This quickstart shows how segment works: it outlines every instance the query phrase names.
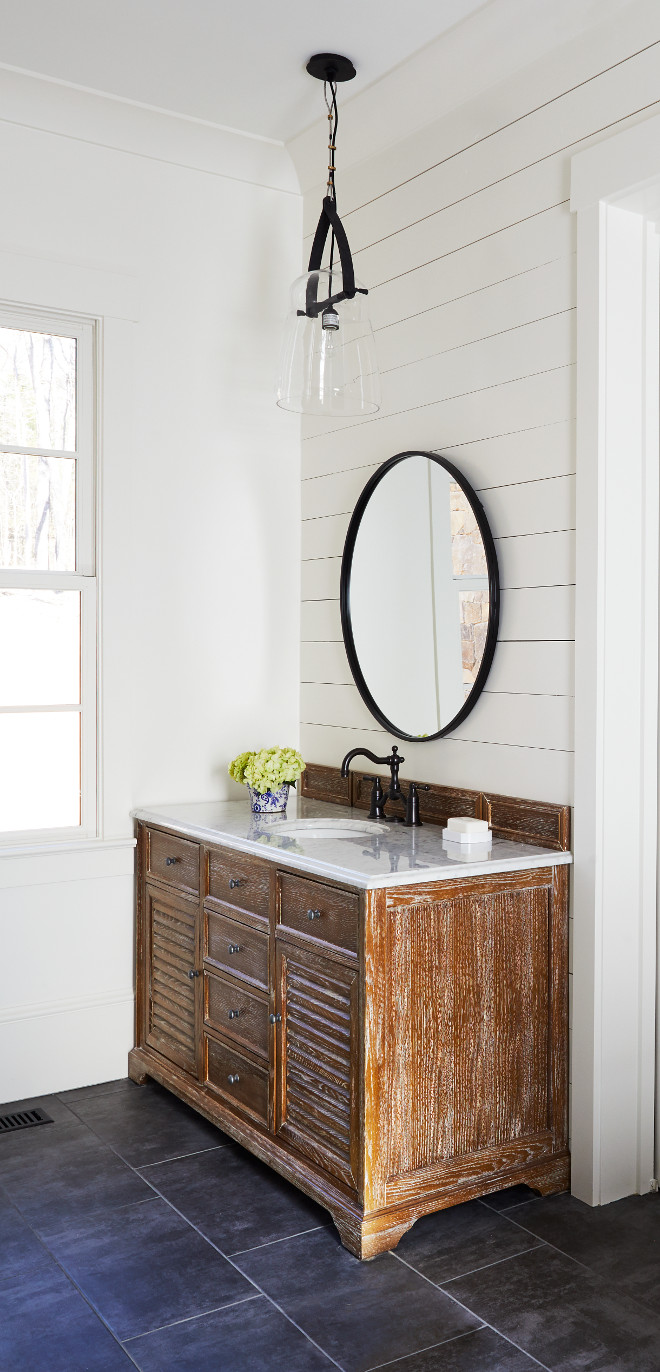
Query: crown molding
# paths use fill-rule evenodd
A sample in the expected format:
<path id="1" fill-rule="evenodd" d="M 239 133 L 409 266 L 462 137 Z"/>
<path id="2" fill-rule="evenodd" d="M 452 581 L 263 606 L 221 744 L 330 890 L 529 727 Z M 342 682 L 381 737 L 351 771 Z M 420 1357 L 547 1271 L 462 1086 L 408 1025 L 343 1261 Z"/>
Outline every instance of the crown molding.
<path id="1" fill-rule="evenodd" d="M 282 144 L 101 94 L 0 65 L 0 123 L 11 124 L 175 166 L 293 194 L 299 194 L 298 181 L 290 155 Z"/>

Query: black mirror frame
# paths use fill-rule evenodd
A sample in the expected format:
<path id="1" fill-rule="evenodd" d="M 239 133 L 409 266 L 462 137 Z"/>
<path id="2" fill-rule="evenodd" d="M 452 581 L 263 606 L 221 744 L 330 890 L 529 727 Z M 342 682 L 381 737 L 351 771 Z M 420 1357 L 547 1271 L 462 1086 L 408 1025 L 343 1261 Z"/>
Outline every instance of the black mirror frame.
<path id="1" fill-rule="evenodd" d="M 340 609 L 343 638 L 349 663 L 354 680 L 363 701 L 372 715 L 387 732 L 403 740 L 414 742 L 430 742 L 445 736 L 460 725 L 474 707 L 483 689 L 492 664 L 499 630 L 500 588 L 497 556 L 493 537 L 482 505 L 475 492 L 466 479 L 447 459 L 435 453 L 418 450 L 410 450 L 398 454 L 385 461 L 367 482 L 357 502 L 348 527 L 342 558 L 340 584 Z M 426 457 L 441 466 L 461 488 L 467 497 L 474 512 L 485 550 L 489 590 L 489 618 L 483 657 L 473 686 L 464 704 L 451 721 L 441 730 L 424 738 L 403 732 L 382 713 L 368 688 L 360 667 L 353 635 L 350 608 L 350 584 L 354 549 L 362 518 L 374 490 L 394 466 L 413 456 Z M 390 642 L 385 650 L 393 653 L 393 646 Z M 398 668 L 405 671 L 405 663 L 399 663 Z"/>

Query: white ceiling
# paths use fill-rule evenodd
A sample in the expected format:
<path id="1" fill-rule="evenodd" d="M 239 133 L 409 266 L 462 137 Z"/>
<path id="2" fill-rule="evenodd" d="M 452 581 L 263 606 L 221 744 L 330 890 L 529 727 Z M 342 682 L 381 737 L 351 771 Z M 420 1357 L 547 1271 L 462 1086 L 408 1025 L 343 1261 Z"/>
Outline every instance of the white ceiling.
<path id="1" fill-rule="evenodd" d="M 319 51 L 334 51 L 351 56 L 358 71 L 356 79 L 343 89 L 343 100 L 369 85 L 456 23 L 484 5 L 484 0 L 331 0 L 207 0 L 18 0 L 0 0 L 0 64 L 272 139 L 286 141 L 318 119 L 322 109 L 322 87 L 304 72 L 308 56 Z"/>

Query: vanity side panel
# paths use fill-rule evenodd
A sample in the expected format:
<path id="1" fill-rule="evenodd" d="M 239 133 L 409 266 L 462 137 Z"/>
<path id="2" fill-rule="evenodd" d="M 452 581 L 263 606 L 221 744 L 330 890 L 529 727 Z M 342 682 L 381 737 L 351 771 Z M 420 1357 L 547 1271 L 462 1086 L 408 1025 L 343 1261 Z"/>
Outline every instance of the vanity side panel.
<path id="1" fill-rule="evenodd" d="M 558 1126 L 565 1093 L 565 1054 L 557 1049 L 566 1039 L 565 995 L 560 989 L 566 942 L 566 905 L 560 877 L 557 900 L 553 899 L 553 869 L 456 882 L 454 889 L 434 887 L 388 893 L 385 1018 L 394 1028 L 381 1069 L 386 1104 L 380 1116 L 380 1150 L 383 1157 L 377 1203 L 395 1204 L 426 1190 L 439 1190 L 560 1151 L 565 1148 L 565 1129 Z"/>

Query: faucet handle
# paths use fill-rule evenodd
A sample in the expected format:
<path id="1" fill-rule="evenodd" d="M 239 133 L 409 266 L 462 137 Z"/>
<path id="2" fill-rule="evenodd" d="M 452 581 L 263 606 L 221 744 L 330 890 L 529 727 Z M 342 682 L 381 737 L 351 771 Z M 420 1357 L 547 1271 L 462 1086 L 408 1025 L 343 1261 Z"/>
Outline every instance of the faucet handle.
<path id="1" fill-rule="evenodd" d="M 384 811 L 385 799 L 382 787 L 382 782 L 380 776 L 373 776 L 363 775 L 363 780 L 372 782 L 371 802 L 369 813 L 369 818 L 377 819 L 381 819 L 385 817 Z"/>
<path id="2" fill-rule="evenodd" d="M 423 823 L 420 818 L 419 813 L 419 800 L 418 791 L 430 791 L 430 786 L 411 782 L 409 787 L 404 824 L 407 827 L 421 827 Z"/>

